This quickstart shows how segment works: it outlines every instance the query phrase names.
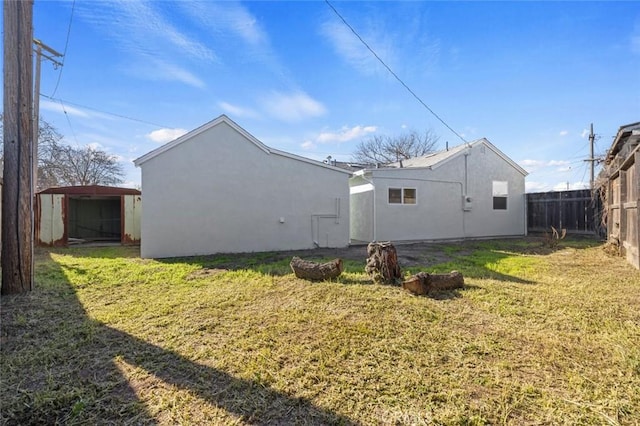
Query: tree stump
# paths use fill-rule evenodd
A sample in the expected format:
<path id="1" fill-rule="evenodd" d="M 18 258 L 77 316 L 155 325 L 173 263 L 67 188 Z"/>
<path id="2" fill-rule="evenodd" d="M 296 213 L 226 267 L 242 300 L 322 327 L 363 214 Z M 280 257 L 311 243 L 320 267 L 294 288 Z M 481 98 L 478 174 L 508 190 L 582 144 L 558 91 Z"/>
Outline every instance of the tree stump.
<path id="1" fill-rule="evenodd" d="M 455 289 L 464 287 L 464 279 L 462 274 L 457 271 L 453 271 L 448 274 L 432 274 L 421 272 L 411 277 L 402 283 L 402 287 L 414 294 L 419 295 L 428 295 L 434 292 Z"/>
<path id="2" fill-rule="evenodd" d="M 343 272 L 343 260 L 338 258 L 326 263 L 320 263 L 304 260 L 294 255 L 290 263 L 290 266 L 296 277 L 316 281 L 325 280 L 338 277 Z"/>
<path id="3" fill-rule="evenodd" d="M 396 250 L 394 246 L 391 242 L 373 242 L 368 244 L 367 249 L 368 256 L 365 271 L 373 280 L 376 283 L 398 285 L 402 280 L 402 276 L 400 267 L 398 263 Z"/>

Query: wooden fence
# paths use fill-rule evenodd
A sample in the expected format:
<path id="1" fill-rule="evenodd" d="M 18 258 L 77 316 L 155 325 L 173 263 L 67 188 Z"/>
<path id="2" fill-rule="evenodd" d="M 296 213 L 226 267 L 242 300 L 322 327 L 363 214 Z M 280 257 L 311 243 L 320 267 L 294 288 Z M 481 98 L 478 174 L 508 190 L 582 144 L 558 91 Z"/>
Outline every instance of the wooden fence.
<path id="1" fill-rule="evenodd" d="M 559 230 L 566 229 L 568 233 L 574 233 L 602 235 L 603 231 L 600 218 L 601 218 L 602 207 L 599 197 L 593 197 L 589 189 L 581 190 L 559 191 L 539 193 L 526 193 L 527 203 L 527 228 L 529 232 L 537 232 L 550 231 L 552 226 Z"/>

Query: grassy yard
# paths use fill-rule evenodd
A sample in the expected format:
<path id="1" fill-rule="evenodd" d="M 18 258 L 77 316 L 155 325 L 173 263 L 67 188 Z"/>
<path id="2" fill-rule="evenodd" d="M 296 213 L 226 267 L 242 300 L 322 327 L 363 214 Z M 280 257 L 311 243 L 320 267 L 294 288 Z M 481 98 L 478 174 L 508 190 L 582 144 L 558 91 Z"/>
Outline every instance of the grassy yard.
<path id="1" fill-rule="evenodd" d="M 343 424 L 347 425 L 442 424 L 467 425 L 494 424 L 583 424 L 640 425 L 640 273 L 620 258 L 608 256 L 600 245 L 586 240 L 563 240 L 557 250 L 544 250 L 537 239 L 526 239 L 441 245 L 450 260 L 421 268 L 428 272 L 458 270 L 465 275 L 466 289 L 429 298 L 413 296 L 397 287 L 373 285 L 363 273 L 364 261 L 346 260 L 347 271 L 335 282 L 312 283 L 295 278 L 288 268 L 288 260 L 274 260 L 265 254 L 143 261 L 134 248 L 65 249 L 36 252 L 36 290 L 26 295 L 2 297 L 0 389 L 2 424 Z"/>

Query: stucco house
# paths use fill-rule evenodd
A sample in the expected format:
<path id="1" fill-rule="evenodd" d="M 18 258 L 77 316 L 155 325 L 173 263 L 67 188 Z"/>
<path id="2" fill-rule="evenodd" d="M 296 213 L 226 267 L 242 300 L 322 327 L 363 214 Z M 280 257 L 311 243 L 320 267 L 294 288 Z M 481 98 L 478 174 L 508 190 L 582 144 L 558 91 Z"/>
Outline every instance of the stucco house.
<path id="1" fill-rule="evenodd" d="M 346 247 L 349 243 L 349 172 L 334 166 L 281 151 L 268 147 L 226 116 L 222 115 L 198 128 L 138 158 L 133 163 L 142 170 L 142 189 L 145 201 L 142 219 L 141 257 L 156 258 L 220 253 L 273 251 L 280 250 L 309 249 L 316 247 Z"/>
<path id="2" fill-rule="evenodd" d="M 447 150 L 377 168 L 368 168 L 355 172 L 350 181 L 350 229 L 352 241 L 431 241 L 435 240 L 521 236 L 526 234 L 526 214 L 525 179 L 527 172 L 504 154 L 486 139 L 480 139 Z"/>

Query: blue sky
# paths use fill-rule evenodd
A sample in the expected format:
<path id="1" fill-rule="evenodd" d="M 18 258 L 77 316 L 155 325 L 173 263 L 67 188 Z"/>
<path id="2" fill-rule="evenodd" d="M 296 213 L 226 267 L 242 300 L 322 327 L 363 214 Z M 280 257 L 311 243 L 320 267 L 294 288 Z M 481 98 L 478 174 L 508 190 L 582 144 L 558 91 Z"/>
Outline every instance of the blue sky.
<path id="1" fill-rule="evenodd" d="M 57 127 L 70 145 L 94 145 L 123 159 L 128 186 L 140 185 L 140 173 L 132 160 L 224 113 L 267 145 L 321 161 L 329 155 L 347 162 L 359 141 L 375 134 L 394 136 L 407 131 L 431 129 L 440 136 L 438 149 L 463 142 L 442 124 L 393 77 L 324 1 L 287 2 L 135 1 L 34 1 L 34 36 L 65 55 L 64 67 L 57 69 L 45 61 L 42 67 L 41 116 Z M 468 141 L 485 137 L 528 171 L 527 191 L 575 188 L 588 184 L 589 124 L 593 122 L 597 138 L 596 154 L 605 153 L 620 126 L 640 120 L 640 2 L 345 2 L 331 1 L 332 5 L 411 90 L 453 129 Z"/>

